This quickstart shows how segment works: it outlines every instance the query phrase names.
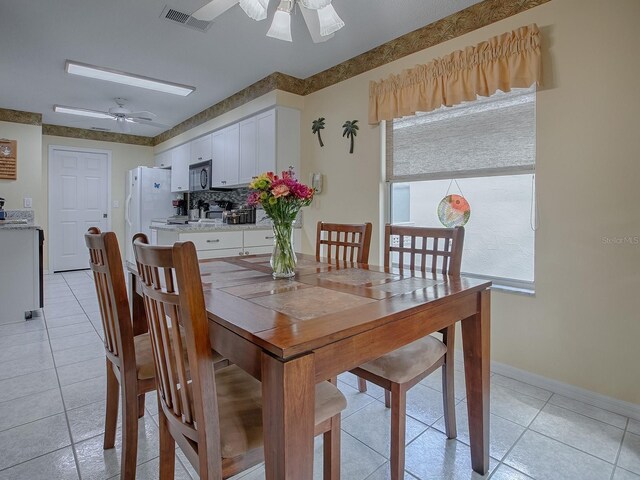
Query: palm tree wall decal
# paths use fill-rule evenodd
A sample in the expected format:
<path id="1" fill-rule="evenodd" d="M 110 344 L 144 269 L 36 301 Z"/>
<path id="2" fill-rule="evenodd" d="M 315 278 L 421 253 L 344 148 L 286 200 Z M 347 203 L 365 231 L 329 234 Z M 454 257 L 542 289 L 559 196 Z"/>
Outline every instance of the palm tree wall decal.
<path id="1" fill-rule="evenodd" d="M 352 121 L 346 121 L 343 125 L 343 137 L 350 138 L 350 154 L 353 154 L 354 150 L 354 140 L 357 134 L 357 130 L 360 128 L 357 126 L 358 120 L 354 120 Z"/>
<path id="2" fill-rule="evenodd" d="M 320 117 L 319 119 L 313 121 L 312 124 L 312 133 L 317 135 L 319 141 L 320 147 L 324 147 L 324 144 L 321 137 L 321 130 L 325 128 L 325 119 L 324 117 Z"/>

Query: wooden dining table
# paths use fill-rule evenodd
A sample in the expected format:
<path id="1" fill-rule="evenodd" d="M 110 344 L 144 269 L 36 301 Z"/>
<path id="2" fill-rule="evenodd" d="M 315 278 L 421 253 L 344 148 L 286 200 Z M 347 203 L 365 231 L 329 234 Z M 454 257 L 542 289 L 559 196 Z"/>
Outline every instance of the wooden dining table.
<path id="1" fill-rule="evenodd" d="M 202 281 L 210 327 L 211 344 L 215 350 L 262 382 L 265 467 L 267 480 L 304 480 L 313 478 L 315 384 L 329 379 L 420 338 L 460 321 L 462 333 L 472 469 L 483 475 L 489 468 L 490 282 L 463 277 L 354 264 L 332 264 L 317 261 L 313 256 L 299 254 L 295 278 L 273 280 L 268 255 L 262 255 L 204 260 L 200 262 Z M 143 310 L 140 296 L 132 295 L 133 308 Z"/>

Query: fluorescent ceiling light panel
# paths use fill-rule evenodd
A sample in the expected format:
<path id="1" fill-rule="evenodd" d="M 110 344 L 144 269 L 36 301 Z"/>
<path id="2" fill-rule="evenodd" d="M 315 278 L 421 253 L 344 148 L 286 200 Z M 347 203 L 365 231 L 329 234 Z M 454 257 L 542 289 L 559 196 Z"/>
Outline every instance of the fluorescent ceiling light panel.
<path id="1" fill-rule="evenodd" d="M 142 76 L 119 71 L 95 66 L 67 60 L 65 66 L 65 72 L 71 74 L 128 85 L 182 96 L 186 96 L 195 91 L 195 87 L 173 83 Z"/>
<path id="2" fill-rule="evenodd" d="M 54 105 L 54 112 L 59 113 L 63 113 L 83 116 L 96 118 L 109 119 L 113 119 L 113 116 L 103 113 L 96 111 L 64 106 L 60 105 Z"/>

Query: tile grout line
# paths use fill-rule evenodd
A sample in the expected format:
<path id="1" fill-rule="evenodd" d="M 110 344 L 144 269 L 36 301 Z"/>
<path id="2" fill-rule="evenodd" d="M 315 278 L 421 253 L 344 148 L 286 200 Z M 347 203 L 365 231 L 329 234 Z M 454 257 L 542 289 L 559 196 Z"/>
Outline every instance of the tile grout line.
<path id="1" fill-rule="evenodd" d="M 61 451 L 67 448 L 73 447 L 71 446 L 73 445 L 68 445 L 56 449 L 49 452 L 44 453 L 40 455 L 35 456 L 26 460 L 7 467 L 0 469 L 0 473 L 19 466 L 29 462 L 53 453 Z M 44 418 L 48 418 L 50 417 L 46 417 Z M 59 415 L 61 414 L 56 414 Z"/>
<path id="2" fill-rule="evenodd" d="M 630 421 L 629 417 L 627 420 L 623 434 L 614 463 L 614 467 L 612 471 L 610 479 L 612 480 L 614 477 L 617 466 L 624 442 L 628 429 Z"/>
<path id="3" fill-rule="evenodd" d="M 508 457 L 511 452 L 523 437 L 527 431 L 534 431 L 529 428 L 540 414 L 542 411 L 550 401 L 554 393 L 550 392 L 551 394 L 536 414 L 529 424 L 525 427 L 523 431 L 499 461 L 496 467 L 489 478 L 493 477 L 493 475 L 500 465 L 505 465 L 525 475 L 530 476 L 530 475 L 520 471 L 516 468 L 504 462 Z M 489 416 L 492 416 L 491 412 L 489 412 Z M 515 423 L 518 425 L 515 421 L 511 423 Z M 530 477 L 534 480 L 536 478 Z"/>
<path id="4" fill-rule="evenodd" d="M 47 336 L 49 340 L 56 378 L 58 385 L 63 406 L 65 418 L 67 425 L 68 432 L 77 473 L 79 480 L 82 480 L 82 475 L 80 469 L 78 457 L 71 429 L 68 413 L 64 396 L 62 391 L 62 387 L 58 373 L 55 358 L 53 354 L 53 349 L 51 346 L 51 340 L 46 319 L 46 314 L 43 308 L 43 315 Z M 63 275 L 61 276 L 69 288 L 71 288 Z M 74 298 L 77 300 L 74 293 Z"/>

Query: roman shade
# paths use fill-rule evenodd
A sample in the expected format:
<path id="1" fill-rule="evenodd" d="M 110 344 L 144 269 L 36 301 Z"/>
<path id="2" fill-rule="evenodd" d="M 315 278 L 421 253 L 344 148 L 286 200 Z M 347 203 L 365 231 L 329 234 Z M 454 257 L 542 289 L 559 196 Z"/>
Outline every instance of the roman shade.
<path id="1" fill-rule="evenodd" d="M 535 115 L 536 97 L 535 86 L 527 89 L 514 89 L 507 93 L 498 91 L 488 98 L 480 97 L 475 101 L 386 122 L 387 181 L 399 182 L 531 173 L 535 170 L 536 148 L 536 124 Z"/>
<path id="2" fill-rule="evenodd" d="M 434 110 L 442 106 L 451 106 L 466 101 L 474 100 L 479 96 L 490 96 L 498 90 L 507 92 L 516 87 L 524 88 L 540 84 L 541 76 L 540 37 L 537 25 L 533 24 L 492 38 L 475 46 L 471 46 L 427 63 L 404 71 L 398 75 L 391 75 L 388 79 L 370 83 L 369 124 L 376 124 L 382 121 Z"/>

